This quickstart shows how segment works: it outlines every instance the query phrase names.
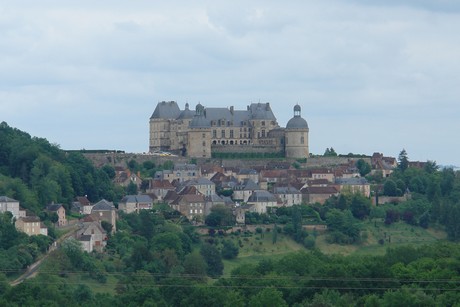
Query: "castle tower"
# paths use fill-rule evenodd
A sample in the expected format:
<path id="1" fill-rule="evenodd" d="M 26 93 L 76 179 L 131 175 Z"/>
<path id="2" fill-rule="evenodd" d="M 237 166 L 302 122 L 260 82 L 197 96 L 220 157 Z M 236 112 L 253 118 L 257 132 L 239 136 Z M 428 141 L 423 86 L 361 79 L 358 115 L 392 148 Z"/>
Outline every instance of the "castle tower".
<path id="1" fill-rule="evenodd" d="M 294 117 L 289 120 L 286 126 L 285 133 L 285 156 L 288 158 L 307 158 L 309 155 L 308 137 L 309 129 L 306 120 L 301 117 L 301 107 L 297 104 L 294 108 Z"/>
<path id="2" fill-rule="evenodd" d="M 211 126 L 210 121 L 206 119 L 205 109 L 200 103 L 196 107 L 196 111 L 194 116 L 190 124 L 190 128 L 188 134 L 187 155 L 191 157 L 210 158 L 211 156 Z"/>

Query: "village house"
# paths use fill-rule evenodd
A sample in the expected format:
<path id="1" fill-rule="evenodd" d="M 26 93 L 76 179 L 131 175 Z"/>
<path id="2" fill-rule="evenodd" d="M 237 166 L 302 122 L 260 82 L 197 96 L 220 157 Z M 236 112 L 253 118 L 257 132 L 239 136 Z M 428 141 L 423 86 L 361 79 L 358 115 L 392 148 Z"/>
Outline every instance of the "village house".
<path id="1" fill-rule="evenodd" d="M 234 187 L 233 196 L 233 200 L 238 201 L 247 202 L 249 198 L 253 193 L 255 191 L 260 191 L 261 189 L 255 182 L 250 179 L 246 179 L 241 183 Z"/>
<path id="2" fill-rule="evenodd" d="M 6 196 L 0 196 L 0 213 L 9 212 L 14 216 L 12 217 L 18 219 L 20 216 L 20 208 L 19 201 L 13 199 Z"/>
<path id="3" fill-rule="evenodd" d="M 245 168 L 241 168 L 237 174 L 236 173 L 236 177 L 239 182 L 243 181 L 247 179 L 250 179 L 256 183 L 260 182 L 259 181 L 259 174 L 256 170 L 252 169 Z"/>
<path id="4" fill-rule="evenodd" d="M 92 208 L 93 206 L 86 196 L 82 196 L 80 197 L 76 197 L 76 202 L 75 200 L 72 204 L 72 208 L 71 210 L 76 213 L 84 215 L 88 215 L 91 214 Z"/>
<path id="5" fill-rule="evenodd" d="M 41 222 L 39 217 L 35 216 L 25 216 L 27 217 L 22 217 L 15 221 L 15 226 L 18 230 L 23 232 L 30 236 L 33 235 L 48 235 L 47 227 L 42 223 Z"/>
<path id="6" fill-rule="evenodd" d="M 50 214 L 57 214 L 58 218 L 56 225 L 59 227 L 67 225 L 66 212 L 64 206 L 61 204 L 57 204 L 51 203 L 53 204 L 48 205 L 46 209 Z"/>
<path id="7" fill-rule="evenodd" d="M 260 214 L 266 213 L 268 207 L 278 207 L 278 202 L 275 196 L 269 192 L 267 191 L 260 190 L 258 191 L 254 191 L 250 197 L 248 198 L 247 203 L 249 205 L 253 205 L 253 212 L 256 212 Z"/>
<path id="8" fill-rule="evenodd" d="M 166 195 L 168 191 L 172 191 L 176 189 L 175 188 L 171 183 L 169 180 L 157 179 L 151 180 L 153 179 L 149 180 L 149 187 L 147 191 L 147 193 L 151 193 L 155 194 L 159 201 L 163 200 Z"/>
<path id="9" fill-rule="evenodd" d="M 132 173 L 129 169 L 125 169 L 127 170 L 117 173 L 116 172 L 116 176 L 113 181 L 116 184 L 121 186 L 126 187 L 131 183 L 135 184 L 139 190 L 142 183 L 142 179 L 140 176 L 140 172 L 134 173 Z"/>
<path id="10" fill-rule="evenodd" d="M 86 216 L 82 222 L 82 228 L 77 231 L 76 237 L 81 243 L 85 251 L 90 252 L 94 251 L 102 252 L 107 244 L 107 233 L 102 227 L 99 221 L 95 221 L 91 216 Z"/>
<path id="11" fill-rule="evenodd" d="M 139 212 L 140 210 L 151 209 L 152 209 L 153 205 L 153 201 L 151 197 L 147 195 L 127 195 L 120 201 L 118 209 L 126 213 Z"/>
<path id="12" fill-rule="evenodd" d="M 91 216 L 93 220 L 98 221 L 104 221 L 112 225 L 112 233 L 116 233 L 116 224 L 117 216 L 116 209 L 113 204 L 112 202 L 108 202 L 107 200 L 103 199 L 94 205 L 91 212 Z"/>
<path id="13" fill-rule="evenodd" d="M 305 183 L 312 178 L 312 174 L 311 171 L 303 169 L 289 169 L 288 171 L 287 169 L 288 177 L 290 182 L 297 181 L 303 183 Z"/>
<path id="14" fill-rule="evenodd" d="M 330 169 L 315 169 L 311 170 L 311 179 L 325 179 L 332 183 L 333 182 L 334 182 L 335 177 L 334 172 Z"/>
<path id="15" fill-rule="evenodd" d="M 397 161 L 395 158 L 391 157 L 384 157 L 383 154 L 377 152 L 372 155 L 371 160 L 371 167 L 372 169 L 371 174 L 375 174 L 377 172 L 381 172 L 384 178 L 389 177 L 394 170 L 397 166 Z"/>
<path id="16" fill-rule="evenodd" d="M 187 194 L 185 195 L 180 195 L 171 203 L 171 207 L 175 210 L 180 212 L 182 215 L 186 216 L 188 220 L 193 221 L 200 222 L 204 221 L 206 211 L 205 204 L 205 197 L 202 195 Z"/>
<path id="17" fill-rule="evenodd" d="M 201 177 L 201 169 L 197 165 L 193 164 L 181 163 L 177 163 L 179 164 L 175 164 L 173 170 L 169 170 L 157 171 L 155 174 L 155 179 L 160 180 L 167 180 L 171 182 L 175 180 L 182 182 L 199 178 Z"/>
<path id="18" fill-rule="evenodd" d="M 300 191 L 295 188 L 291 186 L 286 186 L 288 187 L 274 187 L 273 192 L 274 196 L 278 198 L 281 202 L 282 206 L 290 207 L 291 206 L 296 205 L 300 205 L 302 202 L 302 195 Z"/>
<path id="19" fill-rule="evenodd" d="M 317 203 L 324 204 L 330 197 L 339 195 L 339 191 L 333 186 L 308 186 L 310 187 L 305 187 L 300 190 L 302 194 L 303 202 L 308 204 L 312 204 Z"/>
<path id="20" fill-rule="evenodd" d="M 360 193 L 364 195 L 366 197 L 370 197 L 370 185 L 368 181 L 364 178 L 360 177 L 362 178 L 337 178 L 334 185 L 340 193 L 346 192 L 355 193 Z"/>
<path id="21" fill-rule="evenodd" d="M 214 182 L 210 181 L 210 180 L 203 177 L 197 179 L 191 180 L 187 182 L 186 183 L 187 186 L 194 186 L 199 192 L 205 196 L 208 196 L 216 194 L 216 191 Z"/>

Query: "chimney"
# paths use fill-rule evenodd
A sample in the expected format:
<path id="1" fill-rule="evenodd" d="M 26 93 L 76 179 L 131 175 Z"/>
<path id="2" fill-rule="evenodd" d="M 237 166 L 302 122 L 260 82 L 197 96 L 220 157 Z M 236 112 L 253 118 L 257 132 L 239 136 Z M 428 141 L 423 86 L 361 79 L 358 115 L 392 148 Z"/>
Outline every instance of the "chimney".
<path id="1" fill-rule="evenodd" d="M 266 106 L 266 110 L 269 111 L 270 109 L 270 105 L 267 101 Z"/>
<path id="2" fill-rule="evenodd" d="M 234 112 L 234 106 L 231 106 L 230 108 L 230 112 L 233 116 Z"/>

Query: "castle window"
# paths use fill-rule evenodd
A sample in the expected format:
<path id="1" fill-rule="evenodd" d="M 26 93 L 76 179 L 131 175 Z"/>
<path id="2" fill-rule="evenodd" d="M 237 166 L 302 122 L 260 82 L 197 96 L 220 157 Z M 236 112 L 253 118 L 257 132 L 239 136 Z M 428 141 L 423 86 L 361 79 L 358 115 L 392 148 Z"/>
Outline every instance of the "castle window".
<path id="1" fill-rule="evenodd" d="M 217 130 L 213 130 L 213 138 L 217 138 Z"/>
<path id="2" fill-rule="evenodd" d="M 261 124 L 263 126 L 265 126 L 265 121 L 262 121 Z"/>
<path id="3" fill-rule="evenodd" d="M 265 134 L 265 130 L 262 130 L 262 137 L 263 139 L 266 135 Z"/>
<path id="4" fill-rule="evenodd" d="M 204 146 L 206 146 L 206 142 L 204 140 L 202 144 Z"/>
<path id="5" fill-rule="evenodd" d="M 202 135 L 202 138 L 205 138 L 206 136 L 204 132 Z"/>
<path id="6" fill-rule="evenodd" d="M 222 130 L 221 133 L 221 137 L 224 138 L 225 138 L 225 130 Z"/>
<path id="7" fill-rule="evenodd" d="M 234 129 L 230 130 L 230 138 L 233 138 L 234 136 L 234 130 L 232 130 Z"/>
<path id="8" fill-rule="evenodd" d="M 300 140 L 301 144 L 304 144 L 304 137 L 302 136 Z"/>

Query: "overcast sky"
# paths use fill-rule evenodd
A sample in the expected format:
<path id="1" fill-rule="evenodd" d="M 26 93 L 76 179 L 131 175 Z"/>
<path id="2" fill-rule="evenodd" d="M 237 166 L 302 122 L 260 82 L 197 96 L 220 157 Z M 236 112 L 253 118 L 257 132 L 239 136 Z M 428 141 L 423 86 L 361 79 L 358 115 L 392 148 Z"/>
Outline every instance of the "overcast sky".
<path id="1" fill-rule="evenodd" d="M 270 102 L 280 125 L 284 127 L 293 114 L 293 106 L 298 102 L 302 108 L 302 115 L 309 123 L 311 152 L 321 154 L 331 145 L 337 152 L 371 154 L 376 151 L 396 157 L 403 147 L 407 150 L 410 160 L 434 160 L 441 164 L 460 164 L 460 145 L 457 135 L 460 131 L 460 0 L 424 0 L 402 1 L 391 0 L 253 1 L 87 1 L 7 0 L 0 2 L 0 120 L 36 136 L 43 137 L 65 149 L 119 149 L 131 152 L 148 151 L 148 121 L 158 101 L 175 99 L 182 109 L 187 101 L 193 109 L 198 102 L 205 106 L 244 109 L 252 102 Z"/>

